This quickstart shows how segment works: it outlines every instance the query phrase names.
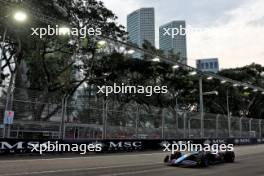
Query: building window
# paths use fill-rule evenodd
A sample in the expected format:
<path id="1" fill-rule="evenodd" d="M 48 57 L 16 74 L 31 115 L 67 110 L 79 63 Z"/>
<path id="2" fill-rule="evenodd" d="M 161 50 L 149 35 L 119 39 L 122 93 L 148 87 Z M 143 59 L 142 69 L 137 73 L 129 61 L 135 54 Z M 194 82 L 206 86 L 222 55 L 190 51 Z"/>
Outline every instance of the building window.
<path id="1" fill-rule="evenodd" d="M 205 63 L 206 69 L 209 69 L 209 64 L 207 63 Z"/>
<path id="2" fill-rule="evenodd" d="M 210 62 L 210 69 L 213 69 L 213 62 Z"/>
<path id="3" fill-rule="evenodd" d="M 214 64 L 215 69 L 216 68 L 218 68 L 218 63 L 216 61 Z"/>

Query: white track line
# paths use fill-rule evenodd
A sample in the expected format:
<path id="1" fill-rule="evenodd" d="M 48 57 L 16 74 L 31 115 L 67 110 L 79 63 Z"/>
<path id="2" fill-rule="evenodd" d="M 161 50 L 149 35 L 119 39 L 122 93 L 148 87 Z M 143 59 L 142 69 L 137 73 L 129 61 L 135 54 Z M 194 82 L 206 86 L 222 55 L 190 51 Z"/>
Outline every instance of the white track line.
<path id="1" fill-rule="evenodd" d="M 63 172 L 67 172 L 84 171 L 92 170 L 103 169 L 118 168 L 127 167 L 131 167 L 144 166 L 149 165 L 162 164 L 162 162 L 155 162 L 151 163 L 145 164 L 143 162 L 143 166 L 142 164 L 133 165 L 129 164 L 124 165 L 112 166 L 98 167 L 86 168 L 88 167 L 83 168 L 69 169 L 50 170 L 44 171 L 28 172 L 13 173 L 7 174 L 0 174 L 0 176 L 19 176 L 26 175 L 43 174 L 56 173 Z"/>
<path id="2" fill-rule="evenodd" d="M 176 168 L 170 167 L 165 167 L 167 168 L 152 169 L 138 171 L 126 172 L 119 173 L 113 174 L 108 174 L 98 175 L 101 176 L 116 176 L 129 175 L 142 174 L 152 172 L 154 172 L 166 170 L 171 170 Z"/>
<path id="3" fill-rule="evenodd" d="M 55 158 L 57 157 L 53 158 L 46 158 L 30 159 L 24 159 L 8 160 L 10 159 L 5 160 L 1 160 L 0 163 L 10 163 L 17 162 L 34 161 L 43 161 L 60 160 L 64 160 L 85 159 L 94 157 L 99 158 L 104 157 L 102 158 L 111 157 L 111 158 L 115 157 L 132 156 L 130 157 L 141 156 L 147 156 L 155 154 L 168 154 L 165 152 L 154 152 L 156 153 L 151 153 L 143 154 L 145 153 L 140 154 L 140 153 L 134 154 L 130 153 L 132 154 L 111 155 L 113 154 L 109 155 L 104 155 L 98 156 L 90 155 L 92 156 L 75 157 L 71 157 Z"/>

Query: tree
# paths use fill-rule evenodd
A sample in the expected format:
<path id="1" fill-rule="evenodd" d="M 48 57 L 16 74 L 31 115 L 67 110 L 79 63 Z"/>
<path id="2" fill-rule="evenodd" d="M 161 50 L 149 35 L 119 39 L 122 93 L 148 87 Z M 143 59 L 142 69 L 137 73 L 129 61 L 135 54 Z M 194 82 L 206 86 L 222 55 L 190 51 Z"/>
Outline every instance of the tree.
<path id="1" fill-rule="evenodd" d="M 85 26 L 91 28 L 101 28 L 103 35 L 114 38 L 122 38 L 125 33 L 122 26 L 117 26 L 115 22 L 117 17 L 109 10 L 104 7 L 103 3 L 93 0 L 85 1 L 77 0 L 62 0 L 56 1 L 54 0 L 37 2 L 32 0 L 28 0 L 17 4 L 11 4 L 12 7 L 17 6 L 27 11 L 32 20 L 30 26 L 25 27 L 19 31 L 9 31 L 7 43 L 13 44 L 16 48 L 11 48 L 7 53 L 18 53 L 16 57 L 11 57 L 18 61 L 15 68 L 19 68 L 19 62 L 24 59 L 29 70 L 27 74 L 30 89 L 41 91 L 35 100 L 39 104 L 32 107 L 33 119 L 40 120 L 41 118 L 48 119 L 50 115 L 42 118 L 42 113 L 46 107 L 45 103 L 51 99 L 59 102 L 63 94 L 73 95 L 76 90 L 85 82 L 89 82 L 95 61 L 98 48 L 96 44 L 98 40 L 90 35 L 83 39 L 72 36 L 45 36 L 41 39 L 37 36 L 30 35 L 30 28 L 34 28 L 47 27 L 48 24 L 53 23 L 66 25 L 80 29 Z M 74 73 L 89 69 L 80 77 L 76 77 Z M 82 65 L 77 67 L 75 61 L 81 61 Z M 57 96 L 51 98 L 49 94 L 56 92 Z M 21 86 L 17 80 L 16 87 Z M 10 5 L 10 3 L 2 7 L 2 9 Z M 7 63 L 9 58 L 5 58 Z M 11 75 L 21 75 L 16 73 Z"/>
<path id="2" fill-rule="evenodd" d="M 231 85 L 222 85 L 219 81 L 215 80 L 216 81 L 211 81 L 206 84 L 204 88 L 209 91 L 212 90 L 218 90 L 219 95 L 215 97 L 206 97 L 205 102 L 206 100 L 207 110 L 209 112 L 216 113 L 227 114 L 226 101 L 226 93 L 228 88 L 229 92 L 230 110 L 233 116 L 243 116 L 251 118 L 262 118 L 264 112 L 262 107 L 264 102 L 264 98 L 261 92 L 253 92 L 252 90 L 248 89 L 245 90 L 244 87 L 234 87 Z M 264 87 L 263 81 L 264 81 L 263 73 L 264 69 L 261 65 L 256 64 L 252 64 L 244 67 L 232 69 L 225 69 L 219 72 L 220 75 L 239 81 L 244 82 L 261 87 Z"/>

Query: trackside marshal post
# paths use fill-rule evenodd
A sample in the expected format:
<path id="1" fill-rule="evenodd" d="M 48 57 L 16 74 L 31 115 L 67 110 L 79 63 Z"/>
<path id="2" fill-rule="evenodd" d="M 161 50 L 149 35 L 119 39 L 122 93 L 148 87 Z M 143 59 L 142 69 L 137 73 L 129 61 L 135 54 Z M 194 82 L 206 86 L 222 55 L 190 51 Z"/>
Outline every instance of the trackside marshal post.
<path id="1" fill-rule="evenodd" d="M 10 128 L 13 123 L 14 115 L 14 111 L 5 111 L 3 123 L 4 123 L 4 125 L 3 138 L 8 137 L 9 137 L 10 133 Z M 6 134 L 6 126 L 8 127 L 7 130 L 8 130 L 7 133 L 7 137 Z"/>
<path id="2" fill-rule="evenodd" d="M 15 111 L 5 111 L 4 122 L 5 125 L 9 125 L 13 124 L 14 112 Z"/>

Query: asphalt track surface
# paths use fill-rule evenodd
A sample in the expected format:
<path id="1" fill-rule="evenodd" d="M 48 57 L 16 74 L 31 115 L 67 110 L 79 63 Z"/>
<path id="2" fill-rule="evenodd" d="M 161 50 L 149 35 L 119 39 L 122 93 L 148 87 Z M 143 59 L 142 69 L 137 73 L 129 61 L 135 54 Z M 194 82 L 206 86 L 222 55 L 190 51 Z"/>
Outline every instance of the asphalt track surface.
<path id="1" fill-rule="evenodd" d="M 184 168 L 170 167 L 166 166 L 162 163 L 165 153 L 140 153 L 120 154 L 116 154 L 82 157 L 55 158 L 41 159 L 32 158 L 26 159 L 24 158 L 0 159 L 0 176 L 131 176 L 206 176 L 264 176 L 264 145 L 257 145 L 253 146 L 235 147 L 236 159 L 235 163 L 221 164 L 204 168 Z"/>

